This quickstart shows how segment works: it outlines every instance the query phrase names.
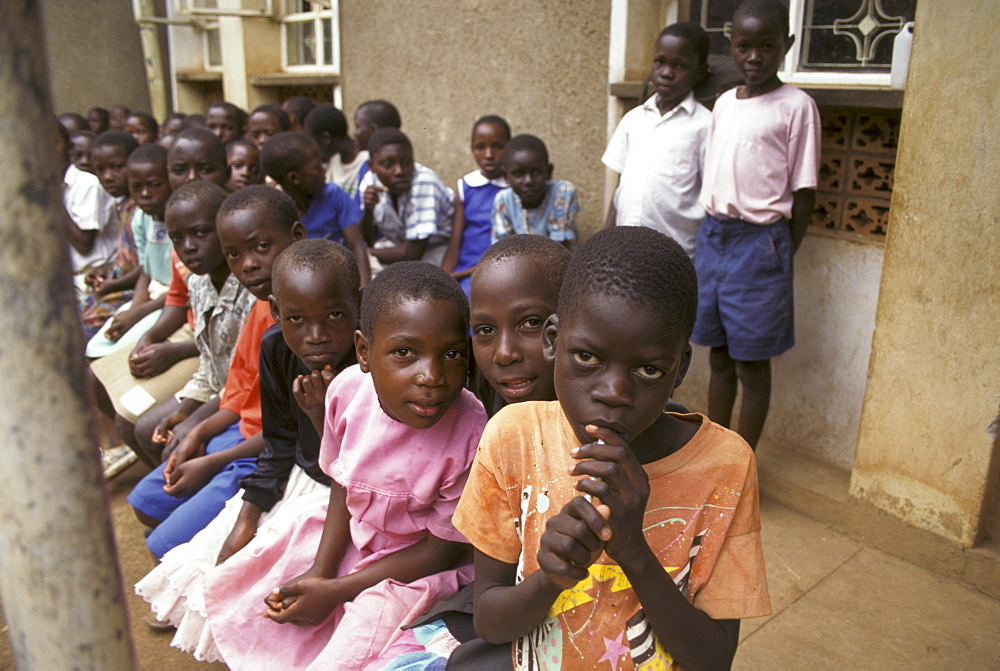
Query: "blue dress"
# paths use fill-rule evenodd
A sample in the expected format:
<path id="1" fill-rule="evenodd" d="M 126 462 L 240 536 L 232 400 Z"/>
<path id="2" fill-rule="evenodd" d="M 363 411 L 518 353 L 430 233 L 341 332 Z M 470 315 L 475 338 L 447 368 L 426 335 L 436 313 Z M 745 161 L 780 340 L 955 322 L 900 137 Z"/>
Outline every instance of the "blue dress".
<path id="1" fill-rule="evenodd" d="M 466 270 L 475 266 L 491 243 L 493 206 L 496 194 L 508 186 L 504 178 L 489 179 L 477 170 L 463 177 L 458 184 L 458 193 L 463 205 L 464 225 L 461 249 L 455 272 Z M 471 277 L 465 277 L 458 281 L 468 297 L 470 291 Z"/>

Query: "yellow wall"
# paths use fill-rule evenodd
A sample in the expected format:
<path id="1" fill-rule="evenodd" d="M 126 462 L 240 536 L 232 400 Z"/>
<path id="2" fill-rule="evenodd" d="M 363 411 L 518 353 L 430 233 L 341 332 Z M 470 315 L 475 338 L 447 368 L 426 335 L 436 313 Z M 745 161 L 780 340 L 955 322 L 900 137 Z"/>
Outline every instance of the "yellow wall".
<path id="1" fill-rule="evenodd" d="M 969 547 L 977 538 L 990 468 L 1000 393 L 1000 255 L 1000 138 L 996 126 L 1000 70 L 981 65 L 995 47 L 996 2 L 990 0 L 917 3 L 915 39 L 903 111 L 901 135 L 867 391 L 851 485 L 852 494 L 927 530 Z"/>
<path id="2" fill-rule="evenodd" d="M 578 225 L 586 232 L 594 232 L 603 220 L 604 169 L 600 161 L 606 143 L 608 50 L 610 0 L 591 2 L 511 2 L 420 0 L 405 3 L 405 13 L 399 3 L 388 0 L 340 3 L 344 109 L 353 126 L 353 112 L 360 102 L 379 97 L 393 102 L 401 112 L 404 130 L 413 141 L 417 160 L 438 172 L 452 188 L 459 177 L 476 168 L 469 150 L 471 127 L 477 117 L 495 112 L 507 119 L 515 133 L 532 133 L 546 141 L 555 170 L 554 177 L 575 183 L 582 207 Z"/>

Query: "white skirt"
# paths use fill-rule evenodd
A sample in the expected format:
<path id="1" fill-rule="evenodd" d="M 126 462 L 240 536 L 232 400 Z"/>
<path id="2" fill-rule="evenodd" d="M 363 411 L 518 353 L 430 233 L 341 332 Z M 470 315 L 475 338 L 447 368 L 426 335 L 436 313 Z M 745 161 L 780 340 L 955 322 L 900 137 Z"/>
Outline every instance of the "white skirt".
<path id="1" fill-rule="evenodd" d="M 135 585 L 136 593 L 150 603 L 152 610 L 160 620 L 169 622 L 178 628 L 171 644 L 175 647 L 193 654 L 196 659 L 210 662 L 223 661 L 216 648 L 208 626 L 203 591 L 204 576 L 215 567 L 218 555 L 235 524 L 243 504 L 243 492 L 241 488 L 215 519 L 188 542 L 176 547 L 165 554 L 160 564 Z M 300 467 L 295 466 L 290 475 L 283 498 L 269 511 L 261 516 L 259 530 L 278 512 L 289 503 L 305 495 L 330 489 L 312 479 Z"/>

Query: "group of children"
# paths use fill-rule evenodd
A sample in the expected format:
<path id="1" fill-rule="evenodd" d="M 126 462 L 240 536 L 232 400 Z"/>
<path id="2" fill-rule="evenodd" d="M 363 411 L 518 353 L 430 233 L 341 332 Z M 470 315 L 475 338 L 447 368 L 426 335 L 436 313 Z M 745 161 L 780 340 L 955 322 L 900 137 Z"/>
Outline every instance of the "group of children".
<path id="1" fill-rule="evenodd" d="M 578 203 L 571 183 L 553 180 L 546 144 L 491 114 L 473 123 L 471 149 L 478 168 L 458 181 L 457 194 L 416 160 L 396 108 L 382 100 L 358 108 L 352 142 L 343 113 L 328 105 L 262 106 L 249 115 L 230 103 L 214 103 L 198 125 L 185 116 L 161 145 L 146 116 L 125 112 L 122 128 L 94 136 L 88 161 L 111 205 L 114 251 L 83 274 L 84 328 L 107 327 L 91 336 L 91 383 L 99 408 L 114 418 L 118 433 L 152 469 L 129 495 L 157 564 L 135 589 L 151 604 L 150 626 L 175 630 L 174 645 L 235 668 L 537 668 L 727 666 L 736 652 L 740 620 L 770 611 L 760 543 L 755 445 L 767 413 L 771 359 L 792 345 L 791 260 L 808 224 L 816 175 L 818 116 L 810 99 L 776 77 L 789 45 L 787 10 L 772 0 L 746 0 L 733 15 L 732 54 L 747 83 L 722 95 L 711 113 L 691 93 L 707 72 L 708 37 L 692 23 L 668 26 L 657 39 L 650 78 L 655 94 L 623 118 L 602 160 L 622 176 L 603 230 L 581 244 L 574 224 Z M 711 348 L 710 419 L 671 402 L 692 360 L 689 340 Z M 82 256 L 92 229 L 69 222 L 71 247 Z M 743 388 L 739 433 L 727 430 L 739 381 Z M 98 353 L 104 340 L 131 344 Z"/>

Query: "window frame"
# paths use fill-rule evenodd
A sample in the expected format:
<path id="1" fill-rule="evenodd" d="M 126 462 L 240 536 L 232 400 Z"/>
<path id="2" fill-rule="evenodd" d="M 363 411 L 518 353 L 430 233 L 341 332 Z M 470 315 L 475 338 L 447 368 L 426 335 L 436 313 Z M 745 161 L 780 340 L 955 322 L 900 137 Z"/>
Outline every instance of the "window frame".
<path id="1" fill-rule="evenodd" d="M 306 12 L 284 13 L 280 18 L 280 31 L 282 71 L 292 73 L 311 73 L 340 74 L 339 0 L 306 0 L 313 8 Z M 292 24 L 313 22 L 314 34 L 317 38 L 315 51 L 317 62 L 309 64 L 292 64 L 288 62 L 289 33 L 288 26 Z M 322 63 L 323 23 L 328 18 L 330 22 L 331 64 Z"/>

